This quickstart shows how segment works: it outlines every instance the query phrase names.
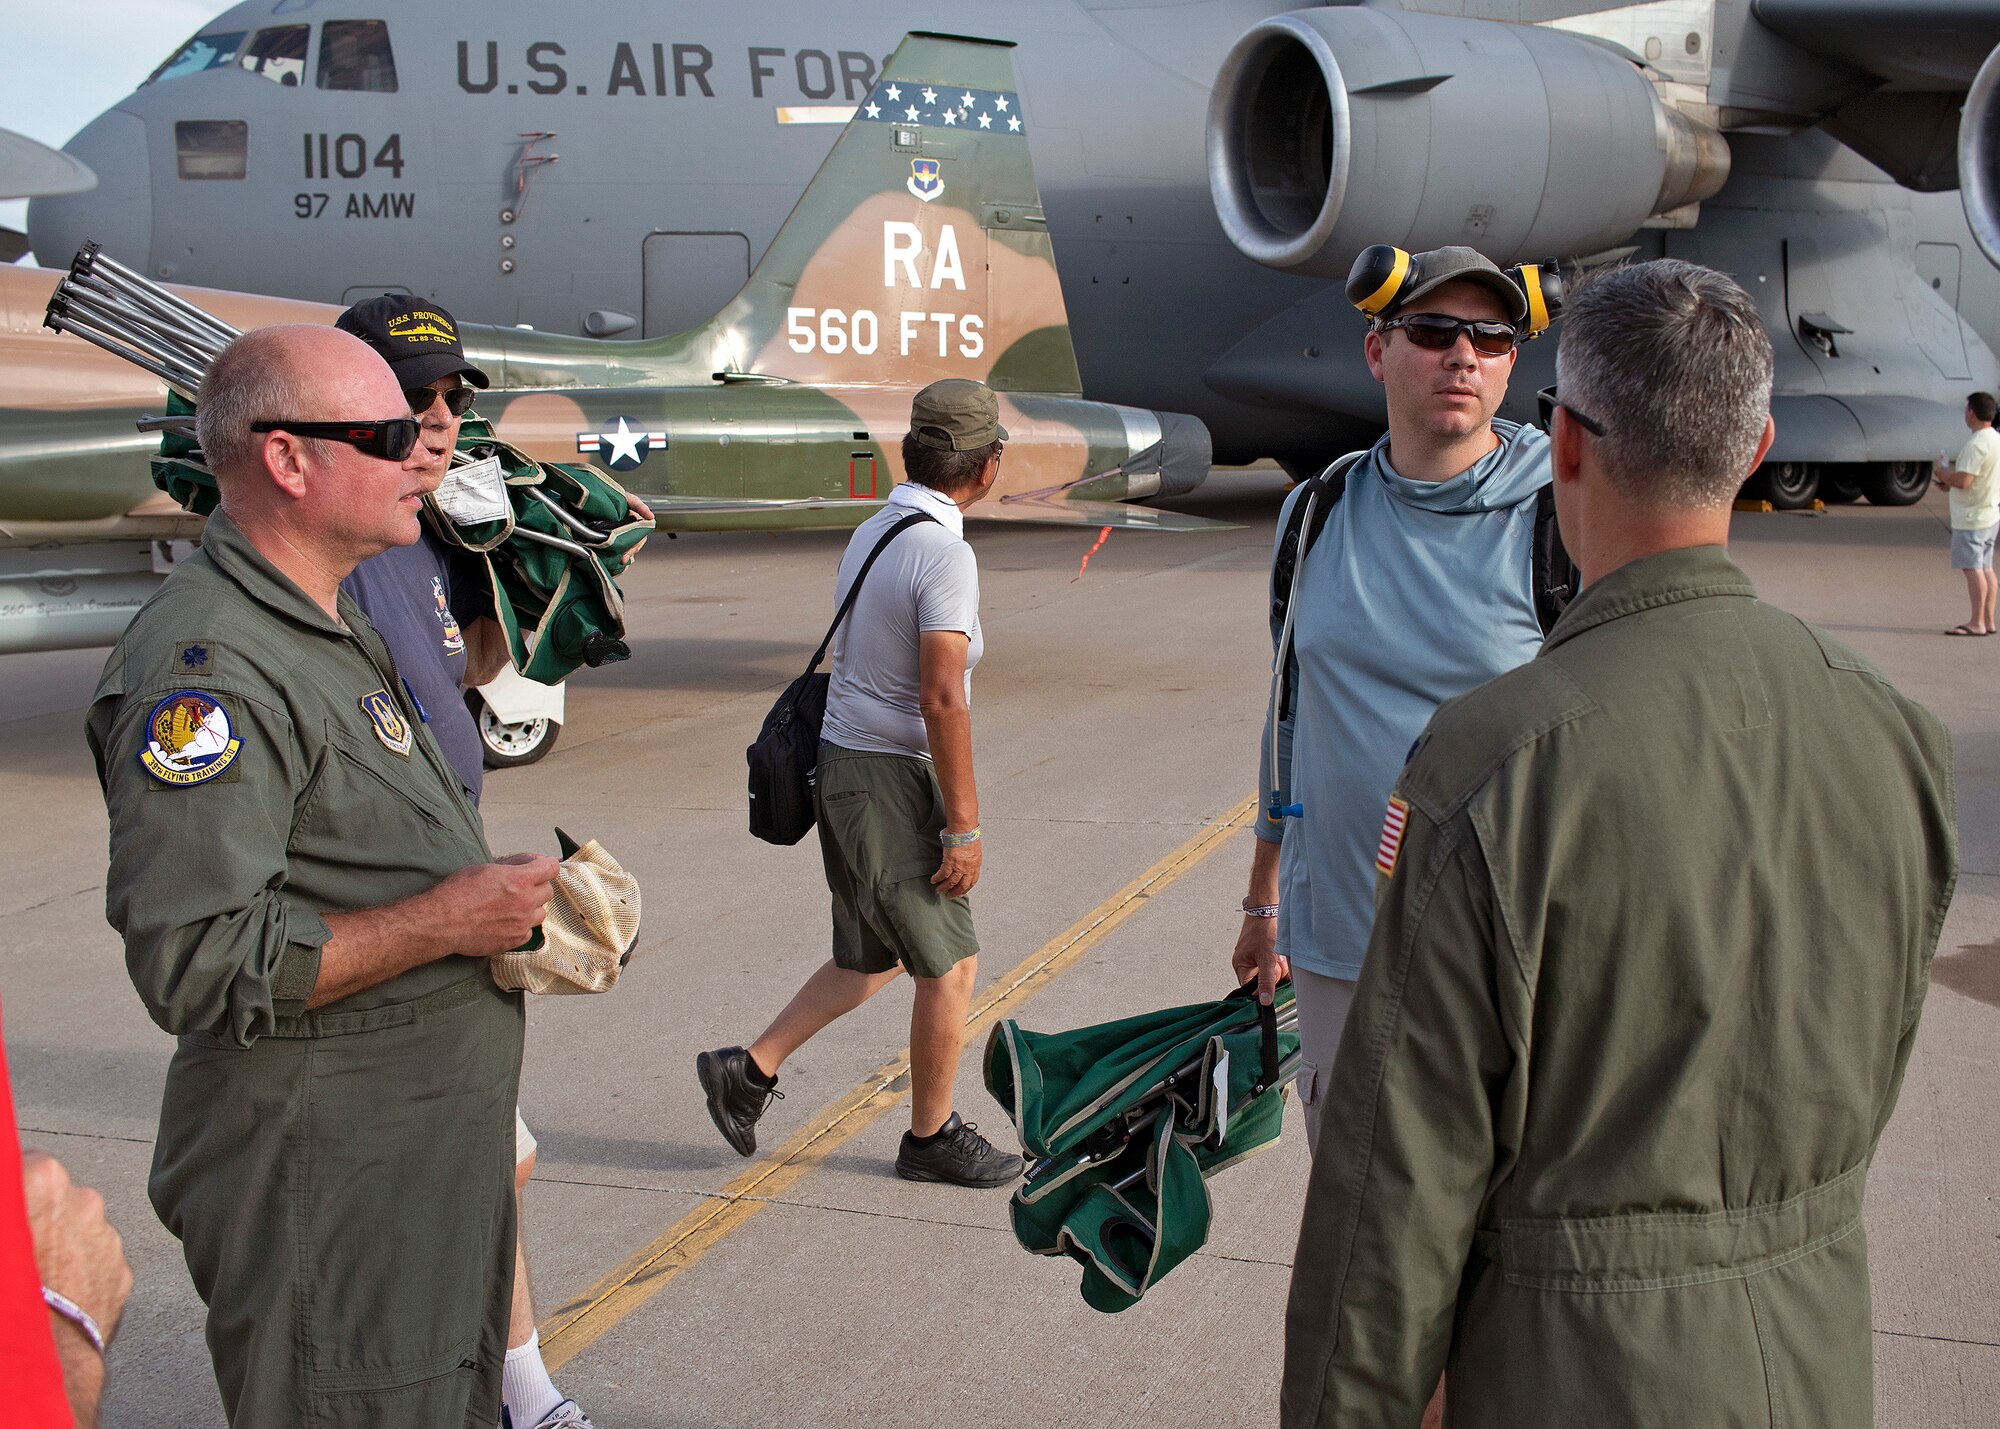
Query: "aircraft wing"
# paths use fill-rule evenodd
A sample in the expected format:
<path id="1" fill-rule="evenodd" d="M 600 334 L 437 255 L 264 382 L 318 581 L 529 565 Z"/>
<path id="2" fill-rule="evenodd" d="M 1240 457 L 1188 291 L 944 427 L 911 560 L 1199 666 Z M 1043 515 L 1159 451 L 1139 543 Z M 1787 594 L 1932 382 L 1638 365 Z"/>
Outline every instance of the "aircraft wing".
<path id="1" fill-rule="evenodd" d="M 970 519 L 1162 531 L 1217 531 L 1235 528 L 1234 524 L 1182 513 L 1140 506 L 1123 502 L 1068 499 L 1026 493 L 981 502 L 966 512 Z"/>
<path id="2" fill-rule="evenodd" d="M 658 516 L 660 529 L 739 529 L 759 527 L 849 527 L 880 509 L 882 502 L 843 498 L 773 499 L 721 499 L 635 492 Z M 1066 499 L 1060 496 L 1031 493 L 982 501 L 967 513 L 974 520 L 1164 531 L 1234 530 L 1233 523 L 1121 502 Z"/>

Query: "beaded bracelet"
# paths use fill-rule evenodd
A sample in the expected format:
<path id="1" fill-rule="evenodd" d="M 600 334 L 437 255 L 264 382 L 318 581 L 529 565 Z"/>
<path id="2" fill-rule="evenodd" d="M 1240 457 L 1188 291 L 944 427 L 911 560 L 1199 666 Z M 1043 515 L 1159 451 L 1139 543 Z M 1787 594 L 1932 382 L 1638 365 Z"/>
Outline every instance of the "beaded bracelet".
<path id="1" fill-rule="evenodd" d="M 1279 915 L 1279 904 L 1257 905 L 1250 905 L 1247 900 L 1240 905 L 1243 913 L 1248 916 L 1267 919 L 1276 919 Z"/>
<path id="2" fill-rule="evenodd" d="M 101 1356 L 105 1353 L 106 1345 L 100 1327 L 90 1314 L 65 1296 L 50 1287 L 42 1285 L 42 1297 L 49 1309 L 73 1322 L 82 1332 Z"/>
<path id="3" fill-rule="evenodd" d="M 940 836 L 942 846 L 946 848 L 957 848 L 969 846 L 981 840 L 981 828 L 975 825 L 972 829 L 959 833 L 943 832 Z"/>

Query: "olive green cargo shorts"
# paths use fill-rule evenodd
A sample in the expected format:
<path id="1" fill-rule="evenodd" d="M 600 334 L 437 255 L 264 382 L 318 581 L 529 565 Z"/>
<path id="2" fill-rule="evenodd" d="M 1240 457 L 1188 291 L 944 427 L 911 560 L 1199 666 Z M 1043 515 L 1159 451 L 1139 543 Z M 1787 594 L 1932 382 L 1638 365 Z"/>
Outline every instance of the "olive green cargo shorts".
<path id="1" fill-rule="evenodd" d="M 929 882 L 943 859 L 939 837 L 946 824 L 941 793 L 930 762 L 913 756 L 857 752 L 823 742 L 819 750 L 814 800 L 825 873 L 832 898 L 832 958 L 837 967 L 865 974 L 885 973 L 900 965 L 917 977 L 940 977 L 978 950 L 967 898 L 944 899 Z"/>

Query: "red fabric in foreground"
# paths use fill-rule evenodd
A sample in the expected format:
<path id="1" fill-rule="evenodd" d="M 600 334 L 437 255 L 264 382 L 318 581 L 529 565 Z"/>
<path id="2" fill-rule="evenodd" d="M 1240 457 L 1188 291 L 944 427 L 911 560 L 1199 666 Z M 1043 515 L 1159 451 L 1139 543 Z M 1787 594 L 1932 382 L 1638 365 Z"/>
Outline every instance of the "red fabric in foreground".
<path id="1" fill-rule="evenodd" d="M 6 1424 L 31 1429 L 71 1429 L 73 1421 L 64 1389 L 48 1311 L 41 1297 L 40 1280 L 26 1218 L 18 1134 L 4 1056 L 4 1040 L 0 1038 L 0 1383 Z"/>

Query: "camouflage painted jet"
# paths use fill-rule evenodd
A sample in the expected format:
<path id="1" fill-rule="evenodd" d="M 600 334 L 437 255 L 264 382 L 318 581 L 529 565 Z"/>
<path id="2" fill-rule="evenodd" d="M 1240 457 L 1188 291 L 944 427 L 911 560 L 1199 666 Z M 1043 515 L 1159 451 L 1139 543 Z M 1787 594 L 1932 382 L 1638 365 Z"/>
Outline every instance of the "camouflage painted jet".
<path id="1" fill-rule="evenodd" d="M 460 326 L 468 353 L 495 381 L 477 408 L 504 438 L 541 459 L 595 461 L 652 504 L 663 530 L 782 529 L 851 526 L 878 508 L 902 473 L 900 447 L 914 390 L 943 376 L 977 377 L 997 388 L 1010 441 L 995 497 L 975 509 L 985 519 L 1187 530 L 1213 522 L 1124 503 L 1193 489 L 1209 470 L 1210 436 L 1197 418 L 1084 400 L 1007 43 L 915 34 L 904 40 L 741 292 L 706 324 L 662 340 L 607 342 L 518 329 Z M 37 326 L 58 274 L 31 270 L 0 272 L 6 319 L 0 366 L 9 376 L 0 408 L 0 651 L 107 643 L 157 579 L 158 559 L 142 544 L 189 536 L 193 523 L 151 486 L 136 418 L 162 409 L 164 389 L 137 368 Z M 184 289 L 181 294 L 238 327 L 333 318 L 333 307 Z"/>

